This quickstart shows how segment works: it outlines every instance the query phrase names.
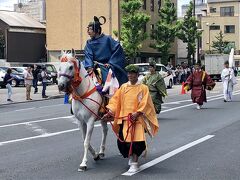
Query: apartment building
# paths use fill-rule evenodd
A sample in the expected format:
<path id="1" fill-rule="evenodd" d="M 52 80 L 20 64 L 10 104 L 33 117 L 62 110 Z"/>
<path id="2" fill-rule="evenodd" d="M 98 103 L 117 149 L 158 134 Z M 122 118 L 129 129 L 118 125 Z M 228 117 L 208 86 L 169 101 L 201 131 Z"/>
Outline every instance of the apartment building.
<path id="1" fill-rule="evenodd" d="M 19 0 L 19 2 L 18 4 L 14 4 L 14 11 L 27 14 L 29 16 L 33 18 L 39 22 L 42 22 L 40 23 L 45 24 L 46 22 L 46 0 Z"/>
<path id="2" fill-rule="evenodd" d="M 216 36 L 219 34 L 220 30 L 223 32 L 225 41 L 230 42 L 235 44 L 236 52 L 239 52 L 240 46 L 240 31 L 239 27 L 240 17 L 240 1 L 238 0 L 208 0 L 207 9 L 207 16 L 203 17 L 202 20 L 202 27 L 203 31 L 202 40 L 202 48 L 204 52 L 210 52 L 214 50 L 211 46 L 213 41 L 216 41 Z"/>
<path id="3" fill-rule="evenodd" d="M 46 0 L 47 38 L 47 43 L 48 55 L 49 61 L 57 61 L 59 54 L 62 49 L 67 50 L 74 48 L 80 54 L 83 50 L 86 42 L 88 38 L 87 31 L 87 26 L 90 21 L 93 21 L 93 16 L 106 16 L 107 22 L 102 26 L 104 34 L 111 35 L 115 38 L 113 34 L 114 30 L 121 31 L 121 19 L 120 0 L 96 0 L 92 1 L 86 0 L 61 0 L 61 2 L 58 0 Z M 150 33 L 158 19 L 158 11 L 162 5 L 162 0 L 144 0 L 142 10 L 151 16 L 151 20 L 146 27 L 146 31 Z M 149 47 L 149 45 L 152 41 L 149 37 L 143 44 L 140 57 L 138 60 L 139 62 L 143 62 L 147 61 L 149 57 L 154 57 L 159 60 L 159 53 L 155 50 Z M 173 60 L 175 59 L 177 47 L 175 42 L 171 51 L 171 56 Z M 177 6 L 177 0 L 173 0 L 173 3 Z"/>

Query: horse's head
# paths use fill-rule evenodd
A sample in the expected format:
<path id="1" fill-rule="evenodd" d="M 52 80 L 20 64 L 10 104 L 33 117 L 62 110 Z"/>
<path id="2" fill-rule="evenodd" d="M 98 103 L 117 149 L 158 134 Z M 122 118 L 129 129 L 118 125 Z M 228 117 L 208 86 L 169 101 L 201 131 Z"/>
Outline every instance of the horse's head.
<path id="1" fill-rule="evenodd" d="M 61 64 L 60 62 L 59 74 L 58 87 L 60 91 L 68 92 L 68 93 L 72 92 L 72 89 L 77 87 L 81 82 L 81 78 L 79 75 L 79 74 L 81 67 L 78 66 L 82 66 L 81 65 L 75 57 L 75 53 L 71 52 L 72 53 L 67 53 L 66 51 L 62 51 L 60 58 Z"/>

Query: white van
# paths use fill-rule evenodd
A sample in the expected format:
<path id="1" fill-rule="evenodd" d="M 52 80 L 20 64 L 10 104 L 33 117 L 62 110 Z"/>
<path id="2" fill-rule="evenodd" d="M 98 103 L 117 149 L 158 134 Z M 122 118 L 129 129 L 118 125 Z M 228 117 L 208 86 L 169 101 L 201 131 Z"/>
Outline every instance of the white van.
<path id="1" fill-rule="evenodd" d="M 171 72 L 167 70 L 167 68 L 162 64 L 156 64 L 156 71 L 160 73 L 164 79 L 166 87 L 168 88 L 172 88 L 173 84 L 173 76 Z M 138 66 L 139 66 L 139 80 L 141 81 L 145 75 L 149 73 L 149 63 L 140 63 L 138 64 L 134 64 Z"/>

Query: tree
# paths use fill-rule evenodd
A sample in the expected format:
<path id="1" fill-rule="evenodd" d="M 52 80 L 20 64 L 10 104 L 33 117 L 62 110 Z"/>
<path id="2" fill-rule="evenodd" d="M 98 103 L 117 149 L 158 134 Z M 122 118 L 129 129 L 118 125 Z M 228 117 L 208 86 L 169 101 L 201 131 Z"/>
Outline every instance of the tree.
<path id="1" fill-rule="evenodd" d="M 5 44 L 5 40 L 4 35 L 2 31 L 0 31 L 0 59 L 3 59 L 4 57 L 4 52 Z"/>
<path id="2" fill-rule="evenodd" d="M 191 0 L 189 7 L 183 20 L 178 21 L 178 24 L 179 30 L 177 34 L 178 38 L 182 40 L 185 43 L 187 43 L 187 57 L 189 66 L 191 63 L 192 65 L 192 60 L 191 58 L 192 56 L 194 61 L 194 54 L 196 51 L 196 40 L 200 38 L 202 33 L 203 32 L 198 31 L 197 24 L 198 21 L 197 21 L 196 17 L 193 16 L 193 3 Z"/>
<path id="3" fill-rule="evenodd" d="M 234 47 L 234 45 L 233 44 L 228 42 L 224 40 L 224 37 L 222 31 L 220 30 L 219 34 L 216 36 L 214 37 L 218 40 L 216 41 L 212 41 L 212 47 L 217 50 L 218 53 L 222 54 L 222 53 L 226 54 L 230 53 L 232 47 L 233 49 Z"/>
<path id="4" fill-rule="evenodd" d="M 132 63 L 139 53 L 139 51 L 142 46 L 143 41 L 148 37 L 146 32 L 144 32 L 144 27 L 149 20 L 150 20 L 150 16 L 142 12 L 140 12 L 140 10 L 142 6 L 142 0 L 124 0 L 121 2 L 122 16 L 122 26 L 120 34 L 121 40 L 122 45 L 127 57 L 132 61 Z"/>
<path id="5" fill-rule="evenodd" d="M 171 46 L 175 39 L 176 35 L 177 27 L 176 23 L 177 17 L 177 10 L 173 3 L 169 0 L 165 0 L 164 3 L 163 7 L 159 10 L 159 15 L 160 19 L 157 23 L 156 25 L 156 29 L 153 29 L 152 32 L 151 36 L 155 41 L 155 42 L 150 44 L 150 47 L 156 49 L 160 54 L 161 59 L 161 63 L 166 64 L 168 62 L 170 54 L 170 50 Z"/>

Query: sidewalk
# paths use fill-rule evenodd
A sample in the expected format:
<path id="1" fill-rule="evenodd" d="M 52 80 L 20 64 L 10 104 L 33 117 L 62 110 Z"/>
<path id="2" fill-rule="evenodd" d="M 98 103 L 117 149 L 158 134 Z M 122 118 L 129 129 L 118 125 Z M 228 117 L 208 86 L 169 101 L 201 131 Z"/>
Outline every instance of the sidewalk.
<path id="1" fill-rule="evenodd" d="M 13 102 L 8 102 L 7 99 L 7 89 L 5 88 L 1 88 L 0 91 L 0 105 L 5 105 L 9 104 L 25 102 L 40 101 L 45 100 L 58 98 L 62 98 L 64 97 L 64 93 L 59 93 L 57 85 L 48 85 L 46 89 L 46 95 L 50 97 L 46 98 L 42 98 L 41 91 L 42 93 L 42 86 L 38 86 L 38 93 L 36 94 L 32 93 L 34 92 L 34 89 L 32 87 L 31 94 L 31 98 L 34 100 L 28 101 L 26 99 L 26 88 L 24 87 L 13 87 L 13 91 L 12 98 Z"/>

